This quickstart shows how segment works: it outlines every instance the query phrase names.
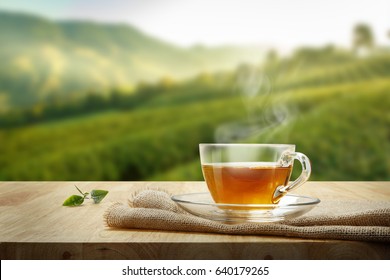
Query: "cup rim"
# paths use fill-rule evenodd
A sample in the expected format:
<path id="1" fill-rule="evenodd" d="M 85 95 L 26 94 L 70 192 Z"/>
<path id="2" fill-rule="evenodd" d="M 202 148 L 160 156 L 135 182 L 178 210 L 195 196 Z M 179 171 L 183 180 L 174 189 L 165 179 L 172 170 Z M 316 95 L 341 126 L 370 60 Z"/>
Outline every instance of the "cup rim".
<path id="1" fill-rule="evenodd" d="M 218 147 L 218 146 L 223 147 L 223 146 L 230 147 L 228 146 L 235 147 L 243 146 L 254 147 L 287 147 L 291 148 L 294 147 L 295 149 L 296 145 L 294 144 L 284 144 L 266 143 L 199 143 L 199 147 L 209 146 L 213 146 Z"/>

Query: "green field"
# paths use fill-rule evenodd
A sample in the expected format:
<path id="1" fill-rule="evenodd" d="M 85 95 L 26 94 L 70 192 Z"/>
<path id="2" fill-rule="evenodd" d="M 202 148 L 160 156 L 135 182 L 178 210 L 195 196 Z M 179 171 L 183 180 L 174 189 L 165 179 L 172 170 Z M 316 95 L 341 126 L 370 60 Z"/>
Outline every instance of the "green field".
<path id="1" fill-rule="evenodd" d="M 313 171 L 311 180 L 390 180 L 390 118 L 389 114 L 390 102 L 389 94 L 390 90 L 390 81 L 386 79 L 364 82 L 355 84 L 329 87 L 326 95 L 322 89 L 302 90 L 290 101 L 306 109 L 287 124 L 268 131 L 256 137 L 252 137 L 248 142 L 255 143 L 293 143 L 297 145 L 297 150 L 305 153 L 311 159 Z M 179 178 L 189 178 L 200 181 L 202 177 L 198 158 L 185 164 L 160 173 L 151 178 L 155 180 L 175 180 Z M 317 102 L 320 95 L 322 102 Z"/>
<path id="2" fill-rule="evenodd" d="M 83 115 L 42 121 L 37 123 L 0 129 L 0 180 L 202 180 L 198 156 L 198 144 L 202 142 L 214 142 L 216 130 L 222 126 L 229 128 L 234 124 L 253 124 L 259 129 L 234 141 L 260 143 L 293 143 L 297 145 L 297 150 L 308 155 L 312 162 L 313 170 L 311 180 L 390 180 L 390 56 L 384 55 L 368 58 L 355 58 L 345 54 L 341 58 L 323 61 L 310 61 L 303 64 L 292 59 L 279 62 L 256 70 L 267 73 L 273 90 L 250 97 L 235 87 L 240 70 L 230 73 L 211 74 L 178 83 L 158 90 L 132 107 L 110 107 Z M 282 110 L 283 119 L 279 119 L 278 110 Z"/>

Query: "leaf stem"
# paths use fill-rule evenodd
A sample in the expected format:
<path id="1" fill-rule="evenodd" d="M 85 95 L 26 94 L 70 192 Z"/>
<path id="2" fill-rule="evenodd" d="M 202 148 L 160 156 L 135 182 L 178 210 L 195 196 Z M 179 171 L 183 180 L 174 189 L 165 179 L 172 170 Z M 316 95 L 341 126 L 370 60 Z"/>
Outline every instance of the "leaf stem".
<path id="1" fill-rule="evenodd" d="M 83 193 L 77 186 L 78 185 L 75 185 L 76 189 L 83 195 L 83 197 L 88 199 L 87 196 L 89 193 L 87 192 Z"/>

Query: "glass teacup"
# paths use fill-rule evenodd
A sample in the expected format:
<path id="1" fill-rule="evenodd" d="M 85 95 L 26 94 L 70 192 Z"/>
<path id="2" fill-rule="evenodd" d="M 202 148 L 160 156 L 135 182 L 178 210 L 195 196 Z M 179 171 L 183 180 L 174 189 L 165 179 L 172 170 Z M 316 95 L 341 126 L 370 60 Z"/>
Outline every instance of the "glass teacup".
<path id="1" fill-rule="evenodd" d="M 295 145 L 285 144 L 199 144 L 202 169 L 204 178 L 213 199 L 217 203 L 230 204 L 277 204 L 282 197 L 289 191 L 300 186 L 308 180 L 311 172 L 311 165 L 307 156 L 301 153 L 295 151 Z M 302 171 L 299 177 L 294 181 L 290 183 L 290 178 L 293 168 L 294 160 L 298 160 L 302 166 Z"/>

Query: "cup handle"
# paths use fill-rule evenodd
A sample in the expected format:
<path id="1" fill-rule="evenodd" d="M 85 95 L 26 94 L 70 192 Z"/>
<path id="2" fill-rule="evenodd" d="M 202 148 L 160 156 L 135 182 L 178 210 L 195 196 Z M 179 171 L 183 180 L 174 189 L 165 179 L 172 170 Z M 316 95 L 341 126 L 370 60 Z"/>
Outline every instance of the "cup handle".
<path id="1" fill-rule="evenodd" d="M 308 180 L 310 176 L 311 172 L 311 164 L 309 158 L 305 155 L 302 153 L 297 152 L 293 153 L 289 153 L 289 156 L 293 158 L 293 160 L 297 160 L 301 163 L 302 169 L 301 175 L 294 181 L 289 184 L 286 186 L 278 186 L 275 191 L 273 196 L 273 200 L 276 202 L 289 191 L 300 186 Z"/>

